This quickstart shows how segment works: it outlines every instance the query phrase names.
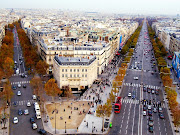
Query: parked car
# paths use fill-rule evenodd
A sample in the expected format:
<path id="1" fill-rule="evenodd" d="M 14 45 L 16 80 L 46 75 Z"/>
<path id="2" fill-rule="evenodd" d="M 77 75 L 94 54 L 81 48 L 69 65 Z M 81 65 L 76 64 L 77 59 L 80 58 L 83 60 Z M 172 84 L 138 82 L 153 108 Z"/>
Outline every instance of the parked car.
<path id="1" fill-rule="evenodd" d="M 149 126 L 149 132 L 153 133 L 153 127 L 151 126 Z"/>

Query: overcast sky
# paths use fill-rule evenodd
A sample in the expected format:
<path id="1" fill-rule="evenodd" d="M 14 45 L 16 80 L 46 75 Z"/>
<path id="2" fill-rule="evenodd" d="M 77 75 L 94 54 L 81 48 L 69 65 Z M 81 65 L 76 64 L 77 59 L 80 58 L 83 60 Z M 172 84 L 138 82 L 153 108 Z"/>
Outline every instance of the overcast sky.
<path id="1" fill-rule="evenodd" d="M 144 14 L 169 14 L 173 15 L 180 14 L 180 0 L 1 0 L 0 8 L 47 8 L 64 9 L 86 11 L 93 11 L 111 13 L 117 13 Z"/>

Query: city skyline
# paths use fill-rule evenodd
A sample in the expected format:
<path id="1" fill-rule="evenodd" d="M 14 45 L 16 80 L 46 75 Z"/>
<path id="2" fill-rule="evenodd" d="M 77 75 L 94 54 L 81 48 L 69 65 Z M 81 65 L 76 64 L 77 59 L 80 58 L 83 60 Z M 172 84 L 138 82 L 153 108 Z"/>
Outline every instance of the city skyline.
<path id="1" fill-rule="evenodd" d="M 106 0 L 99 0 L 97 1 L 93 0 L 89 1 L 77 0 L 76 1 L 70 0 L 63 1 L 61 0 L 40 0 L 36 1 L 34 0 L 28 1 L 18 0 L 14 1 L 10 0 L 6 0 L 1 2 L 0 8 L 47 8 L 52 9 L 73 10 L 99 12 L 125 14 L 123 13 L 130 14 L 145 14 L 143 15 L 150 14 L 156 14 L 175 15 L 180 14 L 180 7 L 179 9 L 180 1 L 178 0 L 150 0 L 152 1 L 144 0 L 135 0 L 137 1 L 129 0 L 124 1 L 118 0 L 110 0 L 112 1 Z"/>

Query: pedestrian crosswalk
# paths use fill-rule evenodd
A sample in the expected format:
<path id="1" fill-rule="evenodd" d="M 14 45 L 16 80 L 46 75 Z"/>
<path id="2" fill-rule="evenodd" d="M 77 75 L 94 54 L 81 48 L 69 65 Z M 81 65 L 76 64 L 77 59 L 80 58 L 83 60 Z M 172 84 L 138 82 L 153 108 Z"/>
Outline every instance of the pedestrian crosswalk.
<path id="1" fill-rule="evenodd" d="M 137 87 L 141 87 L 142 85 L 141 84 L 129 83 L 123 83 L 124 86 L 128 86 Z M 160 87 L 158 86 L 149 85 L 145 85 L 146 87 L 154 89 L 160 89 Z"/>
<path id="2" fill-rule="evenodd" d="M 126 98 L 120 100 L 122 101 L 120 102 L 124 103 L 137 104 L 139 104 L 139 100 L 132 99 Z"/>
<path id="3" fill-rule="evenodd" d="M 27 102 L 30 102 L 32 104 L 36 102 L 35 100 L 25 100 L 21 101 L 16 101 L 16 104 L 19 105 L 27 105 Z M 11 104 L 13 105 L 13 101 Z"/>
<path id="4" fill-rule="evenodd" d="M 11 82 L 11 85 L 17 84 L 21 84 L 30 83 L 30 81 L 21 81 L 19 82 Z"/>

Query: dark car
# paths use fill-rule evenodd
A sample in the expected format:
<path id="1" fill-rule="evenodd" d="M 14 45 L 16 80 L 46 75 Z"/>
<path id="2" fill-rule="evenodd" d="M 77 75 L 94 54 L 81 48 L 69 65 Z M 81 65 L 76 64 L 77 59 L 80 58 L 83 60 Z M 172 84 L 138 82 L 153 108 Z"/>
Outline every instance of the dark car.
<path id="1" fill-rule="evenodd" d="M 151 116 L 152 116 L 152 111 L 150 110 L 148 110 L 148 115 Z"/>
<path id="2" fill-rule="evenodd" d="M 147 109 L 146 105 L 143 106 L 143 111 L 146 111 Z"/>
<path id="3" fill-rule="evenodd" d="M 17 106 L 17 102 L 15 102 L 17 101 L 13 102 L 13 106 Z"/>
<path id="4" fill-rule="evenodd" d="M 19 109 L 18 111 L 18 115 L 22 115 L 23 113 L 22 109 Z"/>
<path id="5" fill-rule="evenodd" d="M 149 93 L 151 93 L 151 89 L 149 87 L 147 91 Z"/>
<path id="6" fill-rule="evenodd" d="M 151 115 L 149 118 L 149 121 L 153 121 L 153 119 Z"/>
<path id="7" fill-rule="evenodd" d="M 159 117 L 162 119 L 164 119 L 164 115 L 161 113 L 159 113 Z"/>
<path id="8" fill-rule="evenodd" d="M 146 92 L 147 90 L 146 86 L 145 88 L 144 86 L 143 91 Z"/>
<path id="9" fill-rule="evenodd" d="M 43 129 L 39 129 L 38 132 L 39 133 L 43 135 L 46 135 L 46 131 Z"/>
<path id="10" fill-rule="evenodd" d="M 35 123 L 35 118 L 33 117 L 31 117 L 30 120 L 31 123 Z"/>
<path id="11" fill-rule="evenodd" d="M 24 78 L 25 76 L 25 74 L 21 74 L 21 77 Z"/>
<path id="12" fill-rule="evenodd" d="M 23 88 L 26 88 L 26 85 L 23 85 Z"/>
<path id="13" fill-rule="evenodd" d="M 16 90 L 17 88 L 14 84 L 12 87 L 13 90 Z"/>
<path id="14" fill-rule="evenodd" d="M 155 92 L 156 95 L 159 95 L 159 91 L 157 89 Z"/>
<path id="15" fill-rule="evenodd" d="M 149 132 L 153 133 L 153 127 L 151 126 L 149 126 Z"/>

